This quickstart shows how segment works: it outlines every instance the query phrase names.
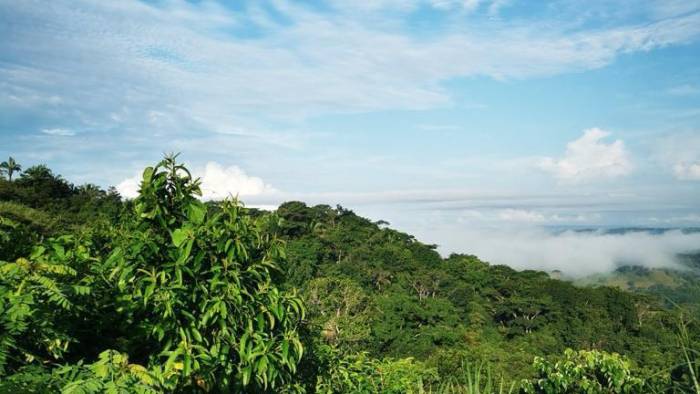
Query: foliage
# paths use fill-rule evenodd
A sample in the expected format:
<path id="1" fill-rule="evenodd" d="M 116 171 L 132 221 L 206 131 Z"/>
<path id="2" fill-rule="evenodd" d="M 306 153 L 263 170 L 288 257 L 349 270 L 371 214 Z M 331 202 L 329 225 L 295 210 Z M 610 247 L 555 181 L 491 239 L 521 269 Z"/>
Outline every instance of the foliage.
<path id="1" fill-rule="evenodd" d="M 676 383 L 679 388 L 684 391 L 700 394 L 700 350 L 694 346 L 699 342 L 697 338 L 693 338 L 689 330 L 689 326 L 695 323 L 692 321 L 687 321 L 682 315 L 678 322 L 678 332 L 677 334 L 679 347 L 683 356 L 683 362 L 674 370 L 674 374 L 677 376 Z"/>
<path id="2" fill-rule="evenodd" d="M 14 158 L 9 157 L 9 159 L 0 163 L 0 175 L 6 175 L 11 183 L 13 174 L 17 172 L 21 171 L 21 166 L 16 162 Z"/>
<path id="3" fill-rule="evenodd" d="M 62 394 L 124 393 L 151 394 L 162 392 L 158 385 L 158 377 L 141 365 L 129 363 L 128 356 L 113 350 L 108 350 L 101 353 L 98 360 L 94 363 L 89 365 L 64 368 L 58 372 L 68 383 L 62 388 Z"/>
<path id="4" fill-rule="evenodd" d="M 290 380 L 304 351 L 295 328 L 304 315 L 302 301 L 292 292 L 282 292 L 272 284 L 271 273 L 285 257 L 281 243 L 271 235 L 261 233 L 258 224 L 244 214 L 244 209 L 235 201 L 224 201 L 219 212 L 210 215 L 205 206 L 194 197 L 199 194 L 199 185 L 173 157 L 168 157 L 157 166 L 144 171 L 140 195 L 134 202 L 137 219 L 108 259 L 114 266 L 110 275 L 118 284 L 121 309 L 129 321 L 134 321 L 139 331 L 148 334 L 142 346 L 150 351 L 149 364 L 161 368 L 164 386 L 176 389 L 187 386 L 197 386 L 203 389 L 229 390 L 246 386 L 252 383 L 263 388 L 276 387 Z"/>
<path id="5" fill-rule="evenodd" d="M 312 324 L 321 329 L 322 337 L 330 343 L 343 347 L 350 347 L 362 341 L 369 341 L 371 334 L 369 320 L 373 312 L 371 302 L 362 288 L 351 280 L 347 279 L 317 278 L 308 283 L 304 296 L 309 313 L 308 314 Z"/>
<path id="6" fill-rule="evenodd" d="M 0 297 L 0 376 L 19 370 L 29 362 L 43 365 L 82 357 L 71 344 L 89 341 L 80 322 L 91 321 L 101 330 L 108 330 L 100 321 L 117 312 L 121 321 L 110 329 L 115 338 L 111 342 L 131 351 L 138 364 L 128 364 L 126 355 L 119 352 L 102 352 L 97 363 L 84 367 L 94 375 L 65 386 L 68 392 L 128 391 L 153 382 L 168 391 L 193 390 L 239 391 L 246 387 L 272 388 L 281 386 L 290 380 L 303 353 L 297 327 L 304 315 L 303 304 L 293 291 L 280 291 L 272 282 L 273 273 L 286 258 L 282 244 L 274 235 L 260 231 L 271 218 L 252 219 L 237 201 L 225 201 L 217 212 L 211 212 L 195 198 L 199 193 L 199 185 L 173 157 L 168 157 L 157 166 L 145 170 L 140 195 L 134 203 L 134 216 L 119 228 L 111 229 L 109 241 L 91 242 L 99 237 L 99 231 L 89 233 L 87 239 L 65 236 L 48 240 L 46 245 L 37 246 L 28 257 L 0 263 Z M 28 169 L 24 175 L 34 178 L 38 172 L 49 178 L 50 172 L 39 169 Z M 107 375 L 116 386 L 100 385 Z M 93 250 L 99 243 L 101 250 Z"/>
<path id="7" fill-rule="evenodd" d="M 139 198 L 123 201 L 114 189 L 104 190 L 91 184 L 75 186 L 43 165 L 30 167 L 14 180 L 0 179 L 0 392 L 226 392 L 339 393 L 343 392 L 436 393 L 585 392 L 697 392 L 700 328 L 694 320 L 681 319 L 658 294 L 679 302 L 693 317 L 700 304 L 694 292 L 700 281 L 688 274 L 678 287 L 661 290 L 650 286 L 640 294 L 606 286 L 581 288 L 538 271 L 520 271 L 487 263 L 471 255 L 439 256 L 434 245 L 423 244 L 409 235 L 361 217 L 344 207 L 287 202 L 274 213 L 246 208 L 236 200 L 201 202 L 199 183 L 172 155 L 144 171 Z"/>
<path id="8" fill-rule="evenodd" d="M 567 348 L 562 359 L 553 362 L 539 357 L 535 358 L 534 366 L 538 374 L 537 378 L 523 382 L 523 393 L 634 393 L 642 391 L 644 380 L 634 375 L 628 360 L 618 354 L 599 351 L 575 351 Z"/>
<path id="9" fill-rule="evenodd" d="M 475 368 L 469 365 L 463 365 L 461 369 L 461 373 L 455 376 L 451 376 L 439 384 L 436 391 L 441 393 L 452 394 L 510 394 L 514 392 L 516 386 L 515 382 L 507 384 L 502 377 L 498 382 L 492 374 L 490 369 L 480 365 Z"/>
<path id="10" fill-rule="evenodd" d="M 48 235 L 51 234 L 56 223 L 49 215 L 39 210 L 30 208 L 18 203 L 12 202 L 0 202 L 0 260 L 14 260 L 22 256 L 26 256 L 30 252 L 33 245 L 41 240 Z"/>
<path id="11" fill-rule="evenodd" d="M 51 225 L 48 229 L 53 234 L 60 234 L 74 230 L 79 226 L 84 226 L 100 221 L 116 222 L 124 211 L 124 205 L 115 189 L 111 188 L 105 191 L 94 185 L 89 184 L 78 186 L 73 185 L 43 165 L 38 165 L 27 168 L 18 179 L 11 182 L 0 178 L 0 202 L 7 204 L 11 202 L 22 208 L 5 207 L 12 212 L 29 209 L 40 211 L 44 215 L 49 216 Z"/>
<path id="12" fill-rule="evenodd" d="M 73 267 L 90 258 L 88 249 L 69 235 L 49 240 L 49 247 L 37 246 L 28 258 L 20 258 L 13 262 L 0 263 L 0 352 L 0 374 L 26 363 L 44 363 L 58 361 L 62 359 L 70 344 L 75 341 L 68 329 L 76 307 L 76 301 L 90 293 L 89 280 L 77 277 L 77 271 Z"/>
<path id="13" fill-rule="evenodd" d="M 336 393 L 389 393 L 393 394 L 408 393 L 422 393 L 425 389 L 439 380 L 437 371 L 412 358 L 396 359 L 387 358 L 382 360 L 373 359 L 363 352 L 344 355 L 336 349 L 324 344 L 319 350 L 324 354 L 320 357 L 324 372 L 318 376 L 314 392 L 327 394 Z"/>

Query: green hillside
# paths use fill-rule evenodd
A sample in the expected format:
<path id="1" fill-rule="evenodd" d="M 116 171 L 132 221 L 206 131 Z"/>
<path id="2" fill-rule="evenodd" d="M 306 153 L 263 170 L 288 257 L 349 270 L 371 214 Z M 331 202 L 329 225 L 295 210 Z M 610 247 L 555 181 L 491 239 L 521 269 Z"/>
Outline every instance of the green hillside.
<path id="1" fill-rule="evenodd" d="M 602 286 L 614 287 L 639 294 L 652 295 L 659 299 L 669 307 L 680 305 L 694 313 L 700 313 L 700 271 L 696 266 L 698 259 L 698 254 L 679 256 L 682 265 L 677 268 L 648 268 L 636 266 L 623 266 L 613 272 L 594 275 L 574 281 L 575 285 L 584 287 L 589 286 L 597 287 Z"/>
<path id="2" fill-rule="evenodd" d="M 29 168 L 16 181 L 0 181 L 0 391 L 29 392 L 457 392 L 530 392 L 545 393 L 606 392 L 686 392 L 694 389 L 700 328 L 691 311 L 697 310 L 697 282 L 673 271 L 629 269 L 575 283 L 553 279 L 544 271 L 516 271 L 463 253 L 441 258 L 436 249 L 381 222 L 373 222 L 339 206 L 310 206 L 298 201 L 283 203 L 275 213 L 245 208 L 236 201 L 201 203 L 196 198 L 200 186 L 173 157 L 145 170 L 139 198 L 123 203 L 115 193 L 92 186 L 75 186 L 43 167 Z M 681 305 L 671 308 L 664 296 Z"/>

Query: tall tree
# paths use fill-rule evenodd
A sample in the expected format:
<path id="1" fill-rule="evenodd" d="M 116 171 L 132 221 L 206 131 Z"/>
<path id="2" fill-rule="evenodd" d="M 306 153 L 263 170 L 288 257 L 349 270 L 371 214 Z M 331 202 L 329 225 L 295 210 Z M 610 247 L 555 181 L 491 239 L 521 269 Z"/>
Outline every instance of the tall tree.
<path id="1" fill-rule="evenodd" d="M 9 182 L 10 181 L 12 181 L 12 177 L 15 172 L 17 172 L 21 171 L 21 165 L 20 165 L 15 161 L 13 157 L 8 157 L 10 158 L 6 161 L 0 163 L 0 167 L 2 171 L 7 173 Z"/>

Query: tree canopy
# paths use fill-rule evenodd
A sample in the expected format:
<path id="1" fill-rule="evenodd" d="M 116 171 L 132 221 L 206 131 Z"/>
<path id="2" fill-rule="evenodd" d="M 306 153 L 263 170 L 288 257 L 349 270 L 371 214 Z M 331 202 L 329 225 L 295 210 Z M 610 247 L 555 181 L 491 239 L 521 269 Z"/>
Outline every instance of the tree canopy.
<path id="1" fill-rule="evenodd" d="M 434 248 L 380 222 L 365 219 L 340 206 L 310 206 L 298 201 L 283 203 L 275 213 L 249 209 L 236 200 L 202 203 L 199 183 L 174 156 L 167 156 L 157 165 L 144 169 L 138 198 L 123 201 L 116 192 L 91 185 L 75 186 L 43 165 L 29 167 L 16 180 L 0 180 L 0 392 L 247 392 L 368 393 L 443 392 L 447 393 L 514 392 L 553 393 L 691 392 L 697 388 L 700 329 L 692 311 L 700 302 L 687 292 L 679 309 L 650 292 L 636 293 L 605 286 L 581 287 L 537 271 L 517 271 L 505 266 L 491 265 L 468 253 L 441 257 Z M 694 286 L 690 275 L 683 286 Z"/>

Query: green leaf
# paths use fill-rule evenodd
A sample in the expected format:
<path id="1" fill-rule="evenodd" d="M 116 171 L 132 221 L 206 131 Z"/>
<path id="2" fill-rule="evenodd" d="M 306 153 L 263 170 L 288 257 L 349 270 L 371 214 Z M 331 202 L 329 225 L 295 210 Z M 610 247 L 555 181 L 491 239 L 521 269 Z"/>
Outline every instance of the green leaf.
<path id="1" fill-rule="evenodd" d="M 283 340 L 281 346 L 281 350 L 282 356 L 285 361 L 286 362 L 288 358 L 289 343 L 287 340 Z"/>
<path id="2" fill-rule="evenodd" d="M 239 344 L 239 353 L 243 359 L 244 358 L 245 358 L 247 354 L 247 347 L 246 347 L 249 334 L 250 333 L 246 332 L 241 336 Z"/>
<path id="3" fill-rule="evenodd" d="M 149 166 L 144 169 L 143 176 L 143 182 L 146 183 L 146 184 L 151 182 L 154 172 L 154 168 Z"/>
<path id="4" fill-rule="evenodd" d="M 180 247 L 184 241 L 188 238 L 189 233 L 190 232 L 183 228 L 179 228 L 181 229 L 176 229 L 172 234 L 172 240 L 173 244 L 177 247 Z"/>
<path id="5" fill-rule="evenodd" d="M 198 201 L 193 201 L 188 207 L 188 219 L 196 224 L 203 224 L 206 214 L 206 206 L 202 203 Z"/>
<path id="6" fill-rule="evenodd" d="M 247 366 L 241 370 L 242 384 L 245 386 L 249 383 L 252 371 L 252 367 L 251 366 Z"/>

